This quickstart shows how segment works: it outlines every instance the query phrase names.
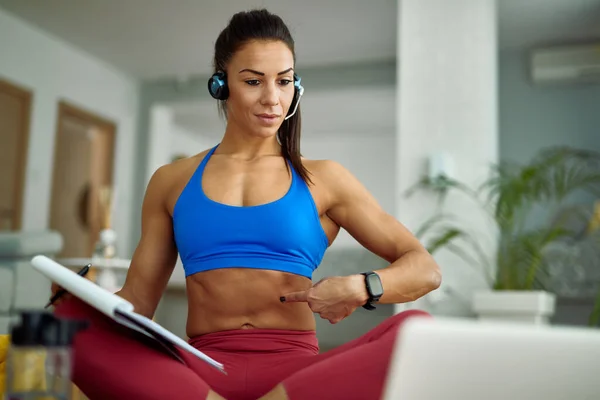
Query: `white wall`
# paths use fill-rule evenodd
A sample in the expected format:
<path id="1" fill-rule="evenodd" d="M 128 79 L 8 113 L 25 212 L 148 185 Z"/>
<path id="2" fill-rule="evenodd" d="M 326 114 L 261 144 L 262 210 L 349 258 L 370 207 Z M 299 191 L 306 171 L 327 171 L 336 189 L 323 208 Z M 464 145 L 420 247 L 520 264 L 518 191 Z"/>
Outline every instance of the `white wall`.
<path id="1" fill-rule="evenodd" d="M 208 138 L 190 130 L 188 128 L 173 124 L 170 140 L 170 157 L 178 155 L 192 156 L 209 148 L 215 145 L 216 143 Z"/>
<path id="2" fill-rule="evenodd" d="M 0 10 L 0 77 L 33 91 L 33 100 L 24 201 L 23 230 L 43 230 L 48 226 L 54 147 L 54 142 L 58 101 L 63 100 L 110 120 L 117 124 L 117 132 L 114 179 L 117 192 L 116 213 L 113 220 L 120 239 L 119 249 L 129 249 L 131 212 L 131 191 L 136 153 L 135 139 L 136 117 L 138 110 L 138 85 L 134 80 L 109 66 L 77 49 Z"/>

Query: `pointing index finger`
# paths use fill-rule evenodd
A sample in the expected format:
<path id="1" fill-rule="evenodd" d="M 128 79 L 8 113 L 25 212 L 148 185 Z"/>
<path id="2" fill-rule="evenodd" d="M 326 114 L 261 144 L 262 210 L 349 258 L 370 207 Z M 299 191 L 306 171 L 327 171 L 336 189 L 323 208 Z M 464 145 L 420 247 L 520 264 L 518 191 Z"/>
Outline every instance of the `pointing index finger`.
<path id="1" fill-rule="evenodd" d="M 308 291 L 301 291 L 297 292 L 293 292 L 279 298 L 282 303 L 285 302 L 307 302 L 308 300 Z"/>

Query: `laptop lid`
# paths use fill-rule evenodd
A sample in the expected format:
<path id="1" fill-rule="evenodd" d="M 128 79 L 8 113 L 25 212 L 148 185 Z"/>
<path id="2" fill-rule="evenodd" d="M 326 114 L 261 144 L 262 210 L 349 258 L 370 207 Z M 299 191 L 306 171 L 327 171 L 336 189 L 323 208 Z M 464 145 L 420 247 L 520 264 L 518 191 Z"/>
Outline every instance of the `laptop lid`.
<path id="1" fill-rule="evenodd" d="M 415 317 L 402 326 L 393 352 L 388 379 L 385 387 L 383 400 L 600 400 L 600 333 L 599 329 L 485 322 L 463 319 L 423 319 Z"/>

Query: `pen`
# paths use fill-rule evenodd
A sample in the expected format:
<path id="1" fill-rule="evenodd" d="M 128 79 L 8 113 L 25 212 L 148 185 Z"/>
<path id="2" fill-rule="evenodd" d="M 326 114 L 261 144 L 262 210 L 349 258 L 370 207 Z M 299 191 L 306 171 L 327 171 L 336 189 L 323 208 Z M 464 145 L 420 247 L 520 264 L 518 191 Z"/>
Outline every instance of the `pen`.
<path id="1" fill-rule="evenodd" d="M 43 308 L 47 308 L 50 306 L 66 293 L 68 292 L 64 289 L 60 289 L 50 300 L 46 306 Z M 88 264 L 82 268 L 77 274 L 81 276 L 85 276 L 88 272 L 92 264 Z"/>

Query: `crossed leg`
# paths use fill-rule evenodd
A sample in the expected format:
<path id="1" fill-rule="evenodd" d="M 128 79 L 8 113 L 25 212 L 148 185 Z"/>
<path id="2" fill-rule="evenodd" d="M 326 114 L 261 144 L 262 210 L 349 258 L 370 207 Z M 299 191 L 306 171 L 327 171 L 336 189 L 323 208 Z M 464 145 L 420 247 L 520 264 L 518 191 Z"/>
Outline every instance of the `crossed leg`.
<path id="1" fill-rule="evenodd" d="M 153 399 L 176 398 L 180 400 L 192 399 L 225 400 L 213 391 L 202 377 L 215 372 L 193 357 L 182 354 L 187 366 L 148 345 L 144 336 L 131 337 L 132 333 L 80 301 L 74 299 L 60 305 L 56 311 L 59 316 L 91 320 L 91 326 L 76 337 L 73 382 L 92 400 L 109 398 L 116 400 L 136 398 Z M 379 400 L 384 387 L 388 366 L 399 328 L 410 317 L 430 315 L 422 311 L 410 310 L 391 317 L 366 334 L 335 349 L 318 355 L 290 361 L 284 368 L 292 373 L 260 400 L 336 399 Z"/>
<path id="2" fill-rule="evenodd" d="M 259 400 L 287 400 L 316 399 L 379 400 L 382 395 L 393 349 L 398 332 L 401 326 L 407 319 L 418 316 L 431 317 L 426 312 L 417 310 L 410 310 L 392 316 L 369 332 L 362 336 L 337 348 L 314 357 L 299 360 L 296 371 Z"/>
<path id="3" fill-rule="evenodd" d="M 74 344 L 74 367 L 72 380 L 90 400 L 103 399 L 119 400 L 132 399 L 160 399 L 197 400 L 201 399 L 216 400 L 225 400 L 212 390 L 201 376 L 212 373 L 192 357 L 182 354 L 186 365 L 157 349 L 155 345 L 143 335 L 128 330 L 81 301 L 74 298 L 58 305 L 54 313 L 62 317 L 89 320 L 90 327 L 76 336 Z"/>

